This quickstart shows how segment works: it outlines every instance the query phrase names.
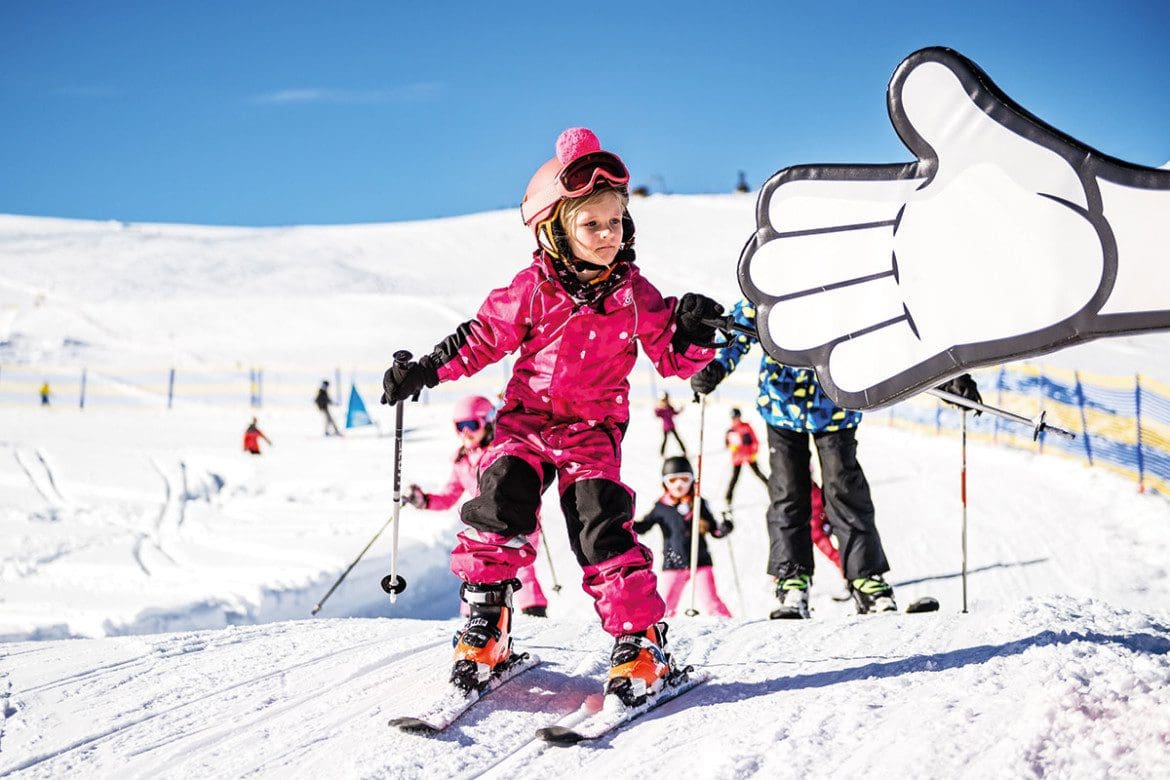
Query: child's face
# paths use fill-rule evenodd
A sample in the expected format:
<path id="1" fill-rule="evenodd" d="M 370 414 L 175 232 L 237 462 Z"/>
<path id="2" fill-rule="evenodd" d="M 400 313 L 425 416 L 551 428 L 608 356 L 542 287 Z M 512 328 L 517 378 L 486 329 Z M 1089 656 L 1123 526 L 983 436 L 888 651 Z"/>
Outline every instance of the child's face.
<path id="1" fill-rule="evenodd" d="M 688 474 L 674 474 L 665 476 L 663 480 L 667 492 L 673 499 L 680 499 L 689 494 L 693 481 L 693 477 Z"/>
<path id="2" fill-rule="evenodd" d="M 573 217 L 572 224 L 566 227 L 571 250 L 576 258 L 598 265 L 607 266 L 612 263 L 621 247 L 623 233 L 622 224 L 623 209 L 620 198 L 615 192 L 610 194 L 581 209 Z M 599 272 L 589 272 L 583 278 L 595 277 Z"/>
<path id="3" fill-rule="evenodd" d="M 456 431 L 463 446 L 469 449 L 476 449 L 480 445 L 486 434 L 486 426 L 480 421 L 474 420 L 472 421 L 461 422 L 456 424 Z M 476 427 L 472 427 L 474 423 Z"/>

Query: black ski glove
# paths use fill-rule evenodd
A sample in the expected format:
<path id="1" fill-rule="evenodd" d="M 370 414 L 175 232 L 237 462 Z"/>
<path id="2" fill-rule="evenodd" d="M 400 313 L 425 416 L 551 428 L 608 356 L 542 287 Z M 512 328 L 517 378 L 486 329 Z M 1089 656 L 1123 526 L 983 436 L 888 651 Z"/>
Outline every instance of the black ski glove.
<path id="1" fill-rule="evenodd" d="M 956 395 L 977 403 L 982 403 L 982 399 L 975 381 L 969 374 L 962 374 L 940 385 L 936 389 Z M 960 408 L 966 408 L 959 405 L 944 399 L 944 402 Z M 976 409 L 975 416 L 979 416 L 982 412 Z"/>
<path id="2" fill-rule="evenodd" d="M 690 344 L 708 345 L 713 342 L 716 330 L 714 326 L 703 323 L 703 320 L 718 317 L 724 313 L 722 305 L 704 295 L 696 293 L 685 293 L 678 304 L 675 311 L 676 331 L 672 342 L 676 351 L 684 351 Z"/>
<path id="3" fill-rule="evenodd" d="M 734 524 L 730 519 L 725 519 L 717 525 L 711 535 L 715 538 L 723 538 L 730 534 L 734 529 Z"/>
<path id="4" fill-rule="evenodd" d="M 690 386 L 694 392 L 703 395 L 708 395 L 714 390 L 726 375 L 726 370 L 722 364 L 716 360 L 712 360 L 709 364 L 690 378 Z"/>
<path id="5" fill-rule="evenodd" d="M 431 388 L 436 386 L 439 382 L 436 369 L 427 355 L 417 361 L 393 365 L 384 373 L 383 386 L 384 392 L 381 398 L 381 404 L 392 404 L 416 396 L 424 387 Z"/>

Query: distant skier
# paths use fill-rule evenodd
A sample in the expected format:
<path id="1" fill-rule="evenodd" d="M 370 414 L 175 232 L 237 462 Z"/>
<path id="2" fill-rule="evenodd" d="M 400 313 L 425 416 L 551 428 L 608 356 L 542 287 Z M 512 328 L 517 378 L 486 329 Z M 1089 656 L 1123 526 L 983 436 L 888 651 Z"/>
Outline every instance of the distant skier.
<path id="1" fill-rule="evenodd" d="M 329 407 L 334 404 L 329 394 L 329 384 L 328 380 L 323 380 L 315 398 L 315 404 L 322 413 L 324 417 L 325 426 L 324 435 L 327 436 L 333 435 L 342 436 L 331 415 Z"/>
<path id="2" fill-rule="evenodd" d="M 261 454 L 260 441 L 262 440 L 272 447 L 272 442 L 258 427 L 257 417 L 253 417 L 243 436 L 243 450 L 256 456 Z"/>
<path id="3" fill-rule="evenodd" d="M 660 418 L 662 426 L 662 442 L 660 448 L 660 455 L 664 455 L 668 439 L 672 434 L 680 447 L 682 455 L 686 456 L 686 448 L 678 433 L 675 423 L 674 418 L 683 411 L 684 407 L 675 408 L 672 404 L 668 393 L 663 392 L 655 410 L 655 415 Z"/>
<path id="4" fill-rule="evenodd" d="M 732 408 L 730 427 L 725 435 L 725 445 L 730 451 L 732 463 L 732 471 L 725 498 L 727 509 L 731 511 L 734 491 L 743 466 L 747 465 L 767 488 L 768 478 L 760 469 L 757 463 L 759 444 L 755 431 L 747 422 L 742 419 L 741 412 L 738 408 Z"/>
<path id="5" fill-rule="evenodd" d="M 448 484 L 441 491 L 425 492 L 418 484 L 411 484 L 408 489 L 408 501 L 413 507 L 423 510 L 440 511 L 450 509 L 465 492 L 474 497 L 478 492 L 478 466 L 494 437 L 496 410 L 488 399 L 481 396 L 469 396 L 457 402 L 454 409 L 454 428 L 462 443 L 455 455 Z M 522 586 L 516 596 L 516 606 L 523 614 L 546 618 L 548 602 L 535 573 L 535 558 L 533 562 L 518 569 L 517 576 Z M 533 547 L 538 548 L 540 543 L 539 530 L 527 536 Z"/>
<path id="6" fill-rule="evenodd" d="M 47 380 L 45 380 L 39 390 L 40 400 L 42 406 L 49 406 L 50 402 L 51 389 Z"/>
<path id="7" fill-rule="evenodd" d="M 687 458 L 678 456 L 665 459 L 662 469 L 664 492 L 650 512 L 633 525 L 634 532 L 642 536 L 656 526 L 660 527 L 663 538 L 662 570 L 659 579 L 666 604 L 666 618 L 675 616 L 690 577 L 692 535 L 695 524 L 694 471 Z M 719 617 L 731 617 L 731 613 L 720 598 L 716 588 L 712 560 L 704 537 L 722 538 L 730 534 L 734 526 L 730 519 L 717 524 L 706 501 L 700 499 L 701 504 L 695 590 L 695 598 L 700 612 Z"/>
<path id="8" fill-rule="evenodd" d="M 543 474 L 556 471 L 571 546 L 584 571 L 583 588 L 593 598 L 604 629 L 615 638 L 606 690 L 630 705 L 660 691 L 671 668 L 663 649 L 667 632 L 650 553 L 630 530 L 634 504 L 631 490 L 620 481 L 621 447 L 629 419 L 629 375 L 635 365 L 639 344 L 662 376 L 689 377 L 711 359 L 714 329 L 703 321 L 722 313 L 722 307 L 702 294 L 688 293 L 679 301 L 663 297 L 633 263 L 634 224 L 626 209 L 628 172 L 618 156 L 602 150 L 594 133 L 574 127 L 557 138 L 557 156 L 543 164 L 529 183 L 520 212 L 538 243 L 531 263 L 508 284 L 491 292 L 475 317 L 418 361 L 390 367 L 384 378 L 385 400 L 395 404 L 428 387 L 474 374 L 512 352 L 517 354 L 491 448 L 480 463 L 479 495 L 465 503 L 460 514 L 467 527 L 452 555 L 452 570 L 464 581 L 463 594 L 473 614 L 457 638 L 451 680 L 466 691 L 484 686 L 511 659 L 511 617 L 517 570 L 535 559 L 535 550 L 528 536 L 537 530 Z"/>

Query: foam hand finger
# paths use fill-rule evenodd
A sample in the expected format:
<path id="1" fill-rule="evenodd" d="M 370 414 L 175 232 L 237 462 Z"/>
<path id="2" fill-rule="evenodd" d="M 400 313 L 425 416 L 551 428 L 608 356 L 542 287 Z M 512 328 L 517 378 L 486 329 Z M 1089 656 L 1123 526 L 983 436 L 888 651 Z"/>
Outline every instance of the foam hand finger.
<path id="1" fill-rule="evenodd" d="M 898 288 L 899 275 L 893 240 L 906 202 L 923 180 L 850 182 L 803 178 L 804 170 L 787 168 L 765 186 L 773 188 L 767 198 L 761 197 L 761 227 L 741 265 L 741 276 L 752 301 L 770 301 L 768 330 L 778 347 L 792 353 L 803 352 L 904 314 L 903 297 Z M 799 359 L 782 362 L 802 364 Z"/>

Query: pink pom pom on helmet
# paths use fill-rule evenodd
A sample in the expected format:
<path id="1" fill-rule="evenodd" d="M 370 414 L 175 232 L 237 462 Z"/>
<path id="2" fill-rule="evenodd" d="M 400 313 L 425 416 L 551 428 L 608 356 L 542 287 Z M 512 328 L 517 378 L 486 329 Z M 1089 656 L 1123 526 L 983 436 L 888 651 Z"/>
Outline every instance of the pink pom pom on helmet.
<path id="1" fill-rule="evenodd" d="M 540 245 L 548 249 L 549 243 L 541 240 L 542 225 L 555 211 L 557 206 L 564 198 L 581 196 L 591 190 L 598 181 L 603 180 L 614 186 L 625 186 L 630 177 L 618 155 L 602 150 L 598 137 L 591 129 L 578 127 L 565 130 L 558 136 L 555 146 L 556 155 L 542 165 L 528 183 L 521 205 L 521 214 L 524 224 L 531 228 Z M 582 158 L 599 152 L 604 159 L 592 161 L 592 165 L 582 169 L 589 181 L 576 183 L 573 190 L 568 190 L 560 177 Z"/>
<path id="2" fill-rule="evenodd" d="M 566 165 L 584 155 L 601 150 L 601 146 L 598 138 L 594 132 L 587 128 L 580 127 L 578 128 L 570 128 L 561 133 L 556 142 L 556 157 L 562 165 Z"/>

